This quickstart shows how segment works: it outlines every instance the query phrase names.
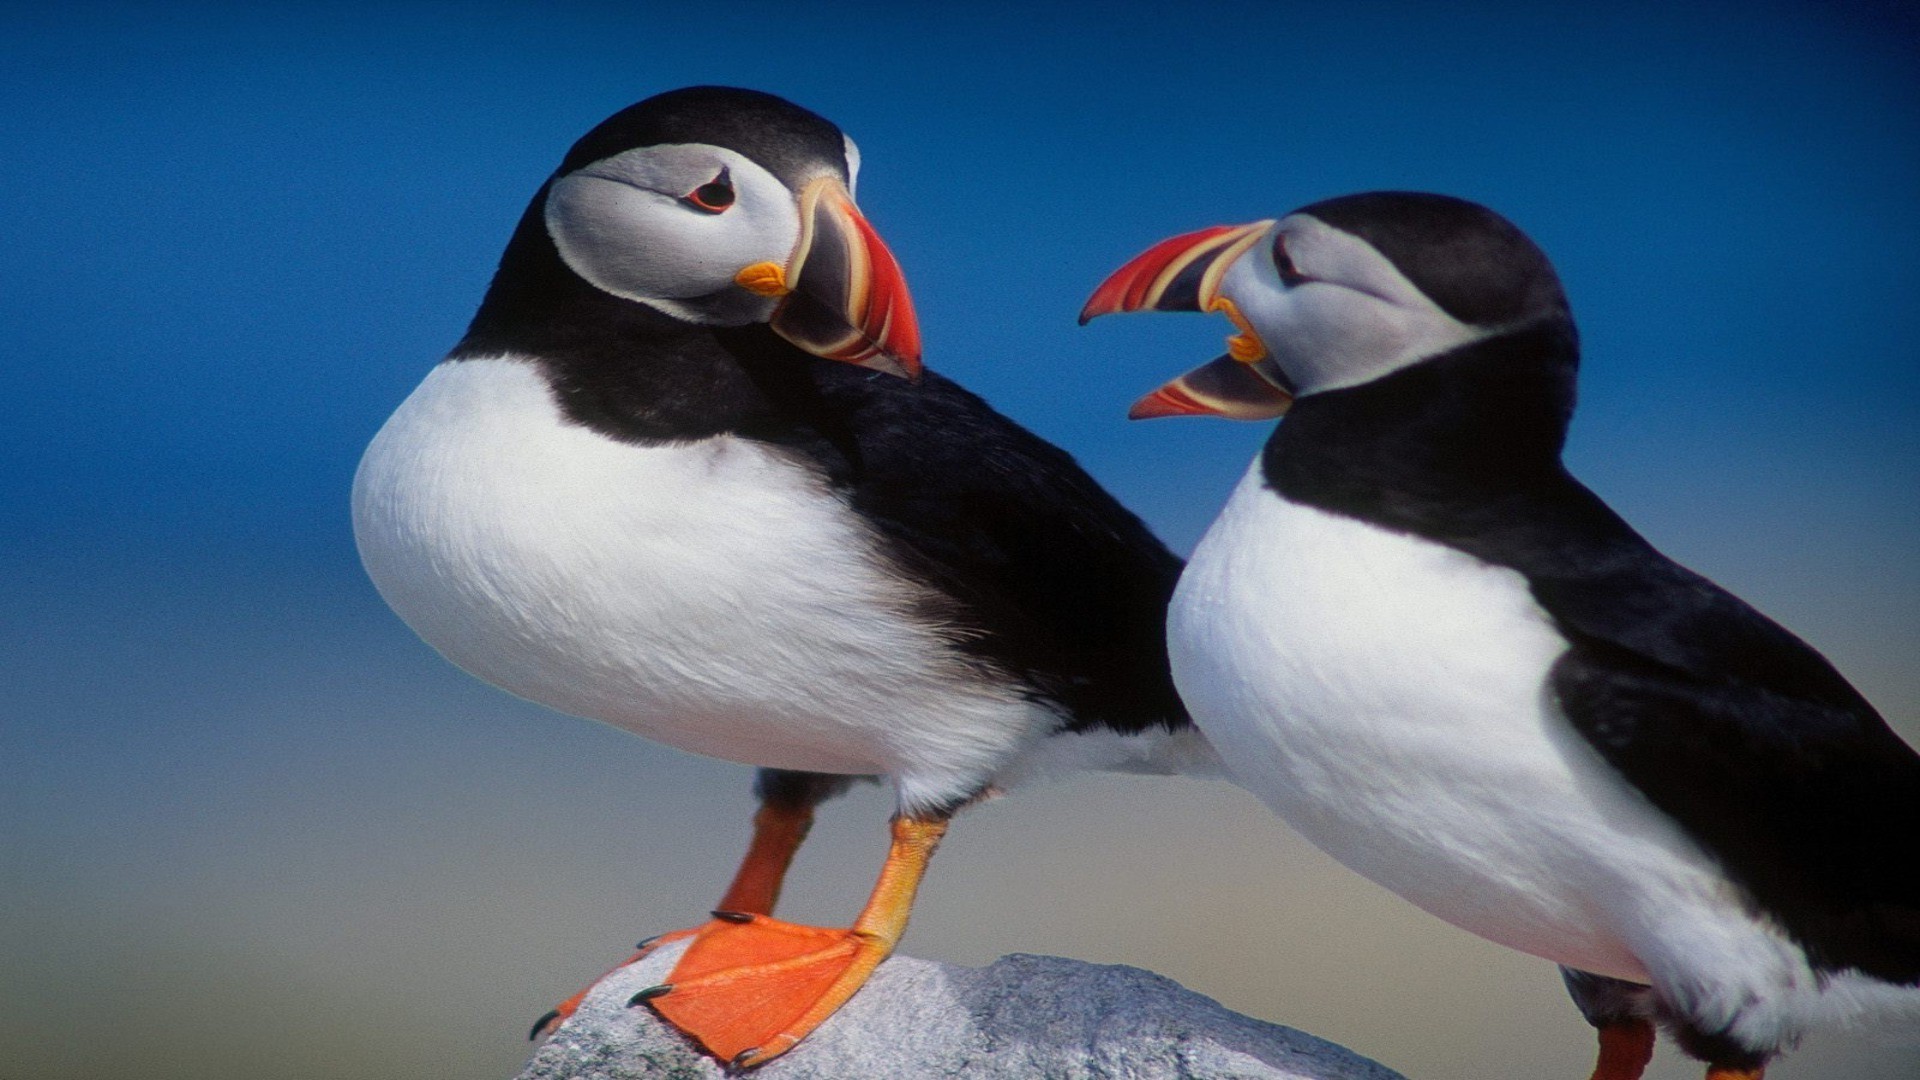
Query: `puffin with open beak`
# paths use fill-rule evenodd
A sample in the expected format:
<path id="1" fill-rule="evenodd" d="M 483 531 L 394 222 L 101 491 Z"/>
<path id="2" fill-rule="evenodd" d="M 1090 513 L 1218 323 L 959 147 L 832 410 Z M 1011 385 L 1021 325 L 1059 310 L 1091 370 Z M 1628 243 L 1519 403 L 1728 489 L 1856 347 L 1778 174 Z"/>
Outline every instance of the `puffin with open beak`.
<path id="1" fill-rule="evenodd" d="M 1188 770 L 1211 756 L 1180 708 L 1165 657 L 1164 613 L 1182 563 L 1068 457 L 922 365 L 915 313 L 899 265 L 853 201 L 860 154 L 833 123 L 773 95 L 700 86 L 659 95 L 614 115 L 579 140 L 530 203 L 467 334 L 393 415 L 369 447 L 354 483 L 354 529 L 365 566 L 384 598 L 422 638 L 466 671 L 522 697 L 702 754 L 762 767 L 753 835 L 738 873 L 709 923 L 653 941 L 691 940 L 665 983 L 636 996 L 723 1061 L 751 1067 L 788 1050 L 846 1001 L 896 945 L 932 851 L 958 809 L 1031 773 L 1074 764 L 1149 771 Z M 889 853 L 864 911 L 844 930 L 797 926 L 770 918 L 784 875 L 818 805 L 858 777 L 883 777 L 897 792 Z M 578 996 L 535 1025 L 546 1032 L 573 1012 Z"/>
<path id="2" fill-rule="evenodd" d="M 1645 1068 L 1659 1023 L 1718 1080 L 1753 1079 L 1806 1029 L 1875 1017 L 1920 1021 L 1920 759 L 1821 654 L 1734 596 L 1660 554 L 1563 468 L 1561 450 L 1573 408 L 1578 345 L 1566 298 L 1549 260 L 1518 228 L 1480 205 L 1435 194 L 1381 192 L 1323 200 L 1279 219 L 1197 232 L 1158 244 L 1102 284 L 1081 317 L 1140 310 L 1224 312 L 1236 325 L 1228 353 L 1147 395 L 1134 416 L 1209 414 L 1265 420 L 1287 413 L 1194 553 L 1170 612 L 1170 650 L 1178 689 L 1233 776 L 1333 857 L 1443 919 L 1492 940 L 1554 961 L 1601 1041 L 1596 1080 L 1633 1080 Z"/>

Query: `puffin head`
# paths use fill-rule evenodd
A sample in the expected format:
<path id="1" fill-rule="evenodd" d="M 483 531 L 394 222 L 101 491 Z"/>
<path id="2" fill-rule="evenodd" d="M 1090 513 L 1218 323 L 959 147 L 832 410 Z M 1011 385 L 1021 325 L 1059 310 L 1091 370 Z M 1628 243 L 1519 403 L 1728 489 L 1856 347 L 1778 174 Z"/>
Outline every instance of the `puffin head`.
<path id="1" fill-rule="evenodd" d="M 920 372 L 920 343 L 915 315 L 899 265 L 853 202 L 860 157 L 854 143 L 828 120 L 773 95 L 731 87 L 692 87 L 656 95 L 609 117 L 577 141 L 535 200 L 509 248 L 487 302 L 522 306 L 577 292 L 581 283 L 598 294 L 652 309 L 682 322 L 718 327 L 763 323 L 806 352 L 911 378 Z"/>
<path id="2" fill-rule="evenodd" d="M 1543 253 L 1516 226 L 1482 206 L 1449 196 L 1406 192 L 1375 192 L 1332 198 L 1303 207 L 1279 219 L 1207 229 L 1163 241 L 1124 266 L 1099 286 L 1082 311 L 1081 323 L 1104 313 L 1144 310 L 1222 312 L 1237 326 L 1226 355 L 1170 381 L 1134 404 L 1132 418 L 1207 414 L 1262 420 L 1282 414 L 1296 397 L 1368 383 L 1463 346 L 1550 319 L 1571 320 L 1558 277 Z"/>

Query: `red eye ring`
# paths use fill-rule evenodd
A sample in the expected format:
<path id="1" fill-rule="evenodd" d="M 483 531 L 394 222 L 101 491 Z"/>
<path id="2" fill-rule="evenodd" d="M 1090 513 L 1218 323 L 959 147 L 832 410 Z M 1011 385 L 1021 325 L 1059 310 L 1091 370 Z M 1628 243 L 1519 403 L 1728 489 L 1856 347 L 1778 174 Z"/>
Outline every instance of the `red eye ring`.
<path id="1" fill-rule="evenodd" d="M 1275 267 L 1282 284 L 1290 288 L 1314 280 L 1298 271 L 1285 247 L 1283 234 L 1276 233 L 1272 245 L 1272 254 Z"/>
<path id="2" fill-rule="evenodd" d="M 691 205 L 708 213 L 717 214 L 725 211 L 734 204 L 736 198 L 727 167 L 723 167 L 715 178 L 695 188 L 682 198 Z"/>

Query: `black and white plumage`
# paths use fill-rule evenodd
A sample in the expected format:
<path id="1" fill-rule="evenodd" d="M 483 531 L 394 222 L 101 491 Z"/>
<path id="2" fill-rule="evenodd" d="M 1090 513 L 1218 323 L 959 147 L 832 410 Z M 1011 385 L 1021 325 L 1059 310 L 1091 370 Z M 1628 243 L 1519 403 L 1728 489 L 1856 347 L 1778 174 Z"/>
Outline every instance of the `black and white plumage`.
<path id="1" fill-rule="evenodd" d="M 1211 756 L 1180 707 L 1165 662 L 1164 612 L 1182 563 L 1066 455 L 936 373 L 916 380 L 918 341 L 899 269 L 851 203 L 859 154 L 834 124 L 769 94 L 706 86 L 662 94 L 614 115 L 580 140 L 526 210 L 467 335 L 390 419 L 368 449 L 354 484 L 355 531 L 365 566 L 385 599 L 425 640 L 465 670 L 523 697 L 699 753 L 773 769 L 886 777 L 904 814 L 942 817 L 980 794 L 1049 767 L 1182 768 Z M 809 786 L 808 802 L 840 788 Z"/>
<path id="2" fill-rule="evenodd" d="M 895 777 L 908 806 L 946 805 L 974 795 L 1032 743 L 1059 730 L 1163 731 L 1186 723 L 1158 659 L 1160 624 L 1180 563 L 1068 457 L 935 373 L 915 383 L 806 354 L 766 326 L 771 301 L 731 286 L 733 271 L 761 257 L 784 259 L 793 242 L 793 189 L 823 171 L 851 185 L 857 156 L 833 125 L 779 99 L 746 91 L 700 88 L 658 96 L 613 117 L 580 141 L 526 213 L 468 334 L 377 435 L 355 480 L 355 529 L 367 566 L 386 599 L 434 646 L 483 679 L 564 711 L 605 720 L 689 750 L 763 766 Z M 769 243 L 741 242 L 696 286 L 675 286 L 674 269 L 713 257 L 661 229 L 634 228 L 626 261 L 665 298 L 599 289 L 555 245 L 550 193 L 623 156 L 692 146 L 709 152 L 678 184 L 688 188 L 730 164 L 738 208 L 775 222 Z M 758 175 L 769 207 L 753 207 L 746 175 Z M 654 199 L 664 214 L 719 219 Z M 603 226 L 593 236 L 608 249 L 622 236 Z"/>
<path id="3" fill-rule="evenodd" d="M 1088 316 L 1122 309 L 1225 310 L 1241 329 L 1231 353 L 1145 398 L 1135 414 L 1286 415 L 1195 552 L 1174 601 L 1169 637 L 1177 685 L 1233 776 L 1340 861 L 1457 926 L 1572 968 L 1571 989 L 1596 1023 L 1652 1014 L 1720 1070 L 1754 1070 L 1812 1026 L 1881 1013 L 1920 1019 L 1920 760 L 1819 653 L 1735 597 L 1660 554 L 1563 468 L 1560 454 L 1574 402 L 1577 337 L 1557 276 L 1531 240 L 1489 210 L 1444 196 L 1379 192 L 1318 202 L 1281 219 L 1169 240 L 1113 276 L 1089 304 Z"/>

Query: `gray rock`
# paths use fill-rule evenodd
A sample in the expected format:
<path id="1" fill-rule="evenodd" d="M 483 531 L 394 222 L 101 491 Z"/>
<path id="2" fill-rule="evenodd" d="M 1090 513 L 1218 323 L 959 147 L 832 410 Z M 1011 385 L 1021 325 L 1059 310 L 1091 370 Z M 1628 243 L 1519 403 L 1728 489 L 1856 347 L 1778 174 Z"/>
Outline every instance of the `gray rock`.
<path id="1" fill-rule="evenodd" d="M 1163 977 L 1139 969 L 1031 955 L 1010 955 L 981 970 L 898 956 L 885 963 L 858 995 L 795 1050 L 747 1074 L 754 1080 L 857 1080 L 925 1077 L 1012 1080 L 1404 1080 L 1391 1070 L 1322 1039 L 1237 1014 Z M 662 981 L 684 946 L 674 946 L 607 977 L 584 1001 L 579 1011 L 539 1048 L 519 1080 L 714 1080 L 729 1074 L 645 1008 L 626 1004 L 637 991 Z"/>

